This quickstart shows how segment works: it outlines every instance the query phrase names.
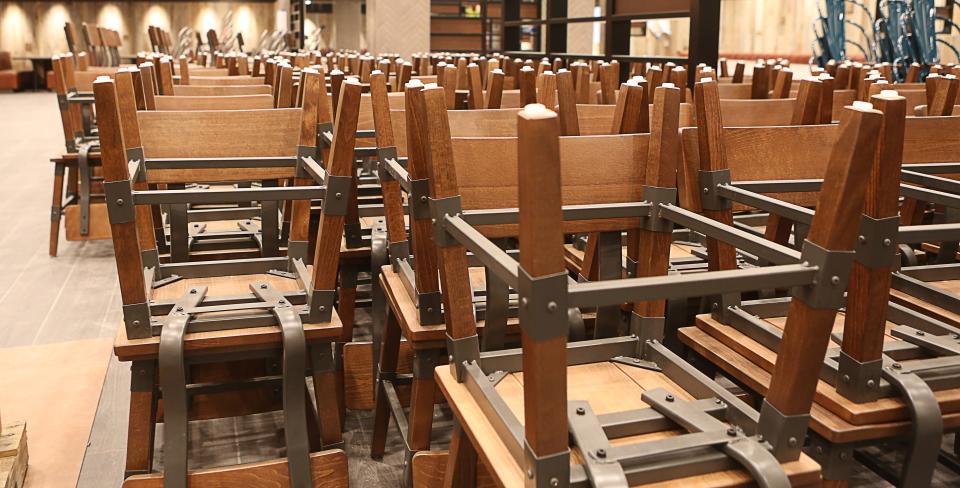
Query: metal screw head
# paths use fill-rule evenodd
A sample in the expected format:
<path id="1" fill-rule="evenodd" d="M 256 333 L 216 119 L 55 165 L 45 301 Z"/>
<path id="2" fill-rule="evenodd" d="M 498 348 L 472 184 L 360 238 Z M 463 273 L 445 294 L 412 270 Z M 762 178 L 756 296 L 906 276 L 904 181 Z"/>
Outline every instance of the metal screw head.
<path id="1" fill-rule="evenodd" d="M 260 285 L 260 288 L 263 289 L 267 289 L 268 287 L 269 286 L 265 283 L 264 283 Z"/>
<path id="2" fill-rule="evenodd" d="M 521 306 L 526 307 L 527 307 L 528 303 L 528 299 L 525 297 L 524 296 L 521 300 Z"/>
<path id="3" fill-rule="evenodd" d="M 839 276 L 832 276 L 831 279 L 831 283 L 834 285 L 838 285 L 840 284 L 840 280 Z"/>
<path id="4" fill-rule="evenodd" d="M 576 414 L 579 415 L 585 415 L 585 409 L 582 407 L 578 407 L 576 410 Z"/>
<path id="5" fill-rule="evenodd" d="M 533 471 L 532 469 L 528 469 L 526 474 L 529 479 L 533 479 L 534 475 Z"/>
<path id="6" fill-rule="evenodd" d="M 284 299 L 279 299 L 278 302 L 278 304 L 282 305 L 286 303 Z"/>
<path id="7" fill-rule="evenodd" d="M 432 307 L 427 307 L 427 311 L 428 313 L 432 313 L 433 309 Z"/>
<path id="8" fill-rule="evenodd" d="M 708 187 L 704 187 L 702 191 L 703 191 L 704 194 L 708 194 L 709 193 L 709 189 Z"/>
<path id="9" fill-rule="evenodd" d="M 342 192 L 338 192 L 335 194 L 335 198 L 337 199 L 341 199 L 342 197 Z"/>
<path id="10" fill-rule="evenodd" d="M 181 306 L 177 306 L 176 309 L 177 312 L 181 312 L 185 309 Z"/>
<path id="11" fill-rule="evenodd" d="M 850 376 L 846 374 L 845 373 L 842 377 L 842 381 L 845 383 L 849 383 L 850 381 Z"/>
<path id="12" fill-rule="evenodd" d="M 675 398 L 672 394 L 668 394 L 667 396 L 666 394 L 665 400 L 668 402 L 672 402 L 676 399 Z"/>
<path id="13" fill-rule="evenodd" d="M 606 457 L 606 453 L 605 449 L 601 448 L 599 449 L 597 449 L 596 452 L 597 457 L 601 458 L 605 458 Z"/>
<path id="14" fill-rule="evenodd" d="M 426 203 L 428 200 L 429 199 L 425 196 L 421 196 L 420 199 L 421 202 Z"/>
<path id="15" fill-rule="evenodd" d="M 917 336 L 923 336 L 926 334 L 923 331 L 919 330 L 917 330 L 916 333 Z"/>
<path id="16" fill-rule="evenodd" d="M 196 289 L 192 289 L 188 292 L 191 294 L 196 294 L 197 292 L 197 290 Z"/>
<path id="17" fill-rule="evenodd" d="M 547 304 L 547 310 L 552 313 L 557 311 L 558 307 L 557 303 L 552 301 Z"/>
<path id="18" fill-rule="evenodd" d="M 798 441 L 796 437 L 790 437 L 788 440 L 788 445 L 791 447 L 797 447 L 798 443 Z"/>
<path id="19" fill-rule="evenodd" d="M 737 434 L 737 432 L 736 428 L 732 427 L 731 427 L 727 429 L 727 434 L 730 436 L 736 436 Z"/>
<path id="20" fill-rule="evenodd" d="M 885 247 L 889 247 L 893 244 L 892 243 L 891 239 L 887 238 L 885 238 L 884 240 L 883 238 L 882 245 Z"/>
<path id="21" fill-rule="evenodd" d="M 641 360 L 638 358 L 632 358 L 632 362 L 636 363 L 640 363 Z"/>
<path id="22" fill-rule="evenodd" d="M 134 326 L 139 326 L 141 324 L 140 320 L 134 320 L 133 323 Z"/>
<path id="23" fill-rule="evenodd" d="M 721 399 L 717 398 L 716 400 L 715 398 L 715 404 L 720 405 L 723 403 Z"/>
<path id="24" fill-rule="evenodd" d="M 757 441 L 760 442 L 764 442 L 765 439 L 763 435 L 762 434 L 758 434 L 756 438 Z"/>
<path id="25" fill-rule="evenodd" d="M 551 487 L 558 487 L 559 485 L 559 480 L 556 478 L 551 478 L 549 483 Z"/>
<path id="26" fill-rule="evenodd" d="M 858 242 L 861 244 L 865 244 L 866 242 L 866 237 L 863 235 L 859 235 L 858 238 Z"/>
<path id="27" fill-rule="evenodd" d="M 899 363 L 893 363 L 892 366 L 893 369 L 897 369 L 898 370 L 902 368 L 902 365 Z"/>
<path id="28" fill-rule="evenodd" d="M 326 307 L 324 306 L 320 306 L 319 309 L 320 312 L 324 312 L 326 309 Z"/>
<path id="29" fill-rule="evenodd" d="M 842 460 L 847 458 L 847 453 L 845 452 L 841 452 L 839 456 Z"/>
<path id="30" fill-rule="evenodd" d="M 116 201 L 116 203 L 118 206 L 122 206 L 124 204 L 124 200 L 122 198 L 118 198 Z"/>
<path id="31" fill-rule="evenodd" d="M 453 362 L 454 358 L 453 355 L 448 355 L 448 362 Z"/>
<path id="32" fill-rule="evenodd" d="M 876 384 L 875 380 L 871 379 L 867 381 L 866 384 L 868 388 L 873 389 L 876 385 Z"/>

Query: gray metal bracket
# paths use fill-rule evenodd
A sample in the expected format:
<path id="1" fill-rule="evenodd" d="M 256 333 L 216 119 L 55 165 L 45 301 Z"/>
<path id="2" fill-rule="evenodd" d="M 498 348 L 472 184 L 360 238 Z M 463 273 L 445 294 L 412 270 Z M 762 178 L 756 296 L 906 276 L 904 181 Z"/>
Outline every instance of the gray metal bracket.
<path id="1" fill-rule="evenodd" d="M 121 180 L 117 181 L 104 182 L 103 186 L 109 218 L 111 224 L 118 224 L 134 222 L 136 214 L 131 185 L 129 180 Z"/>
<path id="2" fill-rule="evenodd" d="M 786 462 L 795 460 L 799 457 L 804 441 L 810 418 L 809 414 L 797 415 L 785 415 L 764 399 L 760 412 L 758 431 L 771 446 L 771 451 L 778 460 Z"/>
<path id="3" fill-rule="evenodd" d="M 417 304 L 419 319 L 422 325 L 437 325 L 443 323 L 442 302 L 442 294 L 438 291 L 433 292 L 417 293 Z"/>
<path id="4" fill-rule="evenodd" d="M 641 316 L 635 312 L 631 312 L 629 332 L 639 338 L 641 344 L 648 340 L 653 340 L 662 341 L 664 336 L 665 324 L 665 317 L 647 317 Z"/>
<path id="5" fill-rule="evenodd" d="M 672 232 L 674 226 L 673 222 L 661 216 L 661 205 L 674 204 L 677 202 L 677 197 L 678 193 L 676 188 L 659 187 L 651 186 L 643 186 L 643 199 L 651 204 L 649 216 L 642 218 L 642 226 L 647 230 L 657 232 Z"/>
<path id="6" fill-rule="evenodd" d="M 618 356 L 617 357 L 611 358 L 610 361 L 630 366 L 657 372 L 663 371 L 660 366 L 653 362 L 634 357 Z"/>
<path id="7" fill-rule="evenodd" d="M 865 362 L 859 362 L 841 350 L 838 362 L 838 373 L 837 392 L 855 403 L 865 403 L 873 401 L 879 398 L 879 389 L 882 366 L 882 359 Z"/>
<path id="8" fill-rule="evenodd" d="M 430 214 L 433 221 L 434 240 L 438 248 L 447 247 L 457 245 L 457 241 L 448 234 L 445 229 L 445 218 L 447 215 L 454 216 L 460 215 L 462 208 L 460 195 L 437 199 L 429 198 Z"/>
<path id="9" fill-rule="evenodd" d="M 334 124 L 330 122 L 317 123 L 317 137 L 318 147 L 329 147 L 332 145 L 332 141 L 328 143 L 325 136 L 325 133 L 330 133 L 332 136 L 334 129 Z"/>
<path id="10" fill-rule="evenodd" d="M 289 240 L 287 246 L 287 254 L 290 259 L 306 259 L 308 253 L 309 245 L 307 241 L 301 241 Z"/>
<path id="11" fill-rule="evenodd" d="M 324 214 L 332 216 L 345 216 L 347 213 L 353 176 L 340 176 L 328 174 L 325 181 L 326 190 L 322 203 L 322 210 Z"/>
<path id="12" fill-rule="evenodd" d="M 599 420 L 593 411 L 588 401 L 576 400 L 568 402 L 568 424 L 570 428 L 570 434 L 580 451 L 588 477 L 591 481 L 592 486 L 603 487 L 630 487 L 625 472 L 619 460 L 610 456 L 611 446 L 608 438 Z"/>
<path id="13" fill-rule="evenodd" d="M 91 188 L 92 168 L 90 167 L 89 154 L 96 146 L 92 145 L 81 145 L 78 154 L 79 190 L 80 194 L 79 204 L 80 208 L 80 234 L 84 236 L 89 234 L 90 205 L 91 195 Z"/>
<path id="14" fill-rule="evenodd" d="M 732 208 L 732 202 L 729 200 L 720 196 L 718 190 L 718 186 L 731 183 L 731 174 L 729 169 L 723 169 L 721 170 L 708 171 L 702 170 L 698 171 L 698 180 L 701 191 L 701 207 L 705 210 L 710 210 L 714 211 L 725 210 Z"/>
<path id="15" fill-rule="evenodd" d="M 410 209 L 410 214 L 413 219 L 419 220 L 426 219 L 431 217 L 430 194 L 430 184 L 429 179 L 415 179 L 410 181 L 410 197 L 408 201 Z"/>
<path id="16" fill-rule="evenodd" d="M 123 316 L 126 334 L 128 339 L 142 339 L 151 337 L 151 317 L 149 303 L 137 303 L 135 304 L 126 304 L 122 306 Z"/>
<path id="17" fill-rule="evenodd" d="M 410 245 L 408 240 L 402 240 L 404 241 L 393 242 L 389 243 L 388 249 L 388 253 L 390 257 L 390 260 L 395 272 L 399 272 L 397 262 L 401 259 L 408 259 L 410 256 Z"/>
<path id="18" fill-rule="evenodd" d="M 309 323 L 325 323 L 330 321 L 332 316 L 333 306 L 336 295 L 336 290 L 311 290 L 307 303 L 308 307 L 307 314 Z"/>
<path id="19" fill-rule="evenodd" d="M 900 220 L 898 216 L 879 219 L 875 219 L 862 214 L 857 243 L 855 247 L 856 261 L 871 269 L 889 267 L 896 268 L 898 263 L 897 256 L 896 238 L 898 233 Z"/>
<path id="20" fill-rule="evenodd" d="M 570 449 L 547 456 L 537 456 L 530 446 L 524 441 L 524 453 L 526 474 L 529 481 L 524 485 L 528 488 L 551 488 L 568 485 L 570 478 Z"/>
<path id="21" fill-rule="evenodd" d="M 447 351 L 449 355 L 449 362 L 456 378 L 458 382 L 463 382 L 466 374 L 466 363 L 473 362 L 479 362 L 480 356 L 479 341 L 478 337 L 475 333 L 474 335 L 462 338 L 455 339 L 447 335 Z"/>
<path id="22" fill-rule="evenodd" d="M 840 309 L 844 304 L 844 296 L 854 255 L 854 251 L 838 251 L 825 249 L 809 241 L 804 241 L 801 256 L 801 260 L 804 264 L 817 267 L 818 271 L 811 285 L 792 288 L 793 297 L 801 300 L 813 308 L 820 309 Z"/>
<path id="23" fill-rule="evenodd" d="M 521 265 L 519 269 L 517 290 L 520 297 L 519 321 L 524 331 L 531 340 L 542 341 L 562 336 L 566 337 L 568 333 L 567 320 L 567 297 L 568 275 L 564 272 L 533 278 Z"/>
<path id="24" fill-rule="evenodd" d="M 312 177 L 308 171 L 304 167 L 303 158 L 308 157 L 312 158 L 317 161 L 321 159 L 319 148 L 314 146 L 309 146 L 297 145 L 297 152 L 296 175 L 297 178 L 305 178 L 312 179 Z"/>

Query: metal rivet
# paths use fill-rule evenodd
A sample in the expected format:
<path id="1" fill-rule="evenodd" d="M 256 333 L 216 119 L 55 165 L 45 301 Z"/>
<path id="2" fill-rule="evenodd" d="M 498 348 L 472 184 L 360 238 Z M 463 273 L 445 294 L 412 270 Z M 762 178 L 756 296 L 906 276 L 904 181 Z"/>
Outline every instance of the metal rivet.
<path id="1" fill-rule="evenodd" d="M 279 299 L 278 302 L 278 304 L 282 305 L 286 303 L 284 299 Z"/>
<path id="2" fill-rule="evenodd" d="M 191 289 L 189 293 L 192 294 L 196 294 L 197 292 L 197 290 L 195 289 Z"/>
<path id="3" fill-rule="evenodd" d="M 703 191 L 704 194 L 708 194 L 709 193 L 709 189 L 708 187 L 704 187 L 702 191 Z"/>
<path id="4" fill-rule="evenodd" d="M 736 436 L 737 434 L 737 430 L 733 427 L 731 427 L 727 429 L 727 434 L 730 436 Z"/>
<path id="5" fill-rule="evenodd" d="M 177 306 L 176 311 L 180 312 L 184 310 L 185 309 L 181 306 Z"/>
<path id="6" fill-rule="evenodd" d="M 850 376 L 846 374 L 845 373 L 842 377 L 842 381 L 845 383 L 849 383 L 850 381 Z"/>
<path id="7" fill-rule="evenodd" d="M 717 398 L 716 400 L 715 398 L 715 404 L 720 405 L 723 403 L 721 399 Z"/>
<path id="8" fill-rule="evenodd" d="M 524 296 L 521 300 L 521 304 L 523 307 L 527 307 L 528 303 L 528 299 L 525 297 Z"/>
<path id="9" fill-rule="evenodd" d="M 798 443 L 798 441 L 796 437 L 790 437 L 788 440 L 788 445 L 791 447 L 797 447 Z"/>
<path id="10" fill-rule="evenodd" d="M 884 247 L 888 247 L 892 245 L 892 243 L 891 239 L 887 238 L 886 238 L 884 239 L 883 239 L 882 243 Z"/>
<path id="11" fill-rule="evenodd" d="M 638 358 L 632 358 L 632 361 L 635 363 L 640 363 L 641 360 Z"/>
<path id="12" fill-rule="evenodd" d="M 845 452 L 841 452 L 839 456 L 842 460 L 847 458 L 847 453 Z"/>
<path id="13" fill-rule="evenodd" d="M 556 302 L 550 301 L 547 305 L 547 310 L 550 312 L 556 312 L 558 308 L 558 306 Z"/>
<path id="14" fill-rule="evenodd" d="M 342 194 L 341 192 L 337 192 L 335 195 L 336 200 L 337 199 L 341 199 L 342 198 Z"/>
<path id="15" fill-rule="evenodd" d="M 902 365 L 899 363 L 893 363 L 892 365 L 893 369 L 897 369 L 898 370 L 902 368 Z"/>
<path id="16" fill-rule="evenodd" d="M 449 355 L 448 358 L 448 362 L 453 362 L 454 357 L 452 356 L 454 355 Z"/>
<path id="17" fill-rule="evenodd" d="M 428 313 L 432 313 L 433 309 L 432 307 L 428 307 L 427 310 Z"/>
<path id="18" fill-rule="evenodd" d="M 527 477 L 533 480 L 534 474 L 532 469 L 528 469 L 527 472 Z"/>
<path id="19" fill-rule="evenodd" d="M 866 237 L 863 235 L 859 235 L 858 238 L 859 243 L 861 244 L 865 244 L 866 242 Z"/>
<path id="20" fill-rule="evenodd" d="M 269 286 L 265 283 L 263 284 L 261 284 L 260 287 L 262 289 L 267 289 L 268 287 Z"/>
<path id="21" fill-rule="evenodd" d="M 868 388 L 872 389 L 876 386 L 876 382 L 872 379 L 869 379 L 866 384 Z"/>
<path id="22" fill-rule="evenodd" d="M 816 448 L 816 452 L 819 454 L 823 454 L 824 450 L 823 446 L 817 446 Z"/>
<path id="23" fill-rule="evenodd" d="M 668 402 L 672 402 L 676 399 L 675 398 L 672 394 L 668 394 L 667 396 L 666 394 L 665 400 Z"/>
<path id="24" fill-rule="evenodd" d="M 559 485 L 559 480 L 556 478 L 551 478 L 550 481 L 550 486 L 553 487 L 558 487 Z"/>
<path id="25" fill-rule="evenodd" d="M 601 458 L 605 458 L 606 457 L 606 453 L 605 449 L 601 448 L 599 449 L 597 449 L 596 452 L 597 457 Z"/>
<path id="26" fill-rule="evenodd" d="M 139 326 L 141 324 L 140 320 L 134 320 L 133 323 L 134 326 Z"/>
<path id="27" fill-rule="evenodd" d="M 576 410 L 576 414 L 579 415 L 585 415 L 585 409 L 582 407 L 578 407 Z"/>
<path id="28" fill-rule="evenodd" d="M 840 284 L 840 280 L 839 276 L 832 276 L 831 279 L 831 283 L 834 285 L 838 285 Z"/>
<path id="29" fill-rule="evenodd" d="M 324 312 L 326 309 L 326 307 L 324 306 L 320 306 L 319 309 L 320 312 Z"/>
<path id="30" fill-rule="evenodd" d="M 763 435 L 762 434 L 758 434 L 756 438 L 757 441 L 760 442 L 764 442 L 765 439 Z"/>
<path id="31" fill-rule="evenodd" d="M 122 206 L 124 204 L 124 200 L 119 198 L 116 200 L 116 204 L 119 206 Z"/>
<path id="32" fill-rule="evenodd" d="M 923 331 L 919 330 L 917 330 L 916 333 L 917 336 L 923 336 L 926 334 Z"/>
<path id="33" fill-rule="evenodd" d="M 421 202 L 426 203 L 428 199 L 427 198 L 426 196 L 421 196 L 420 199 Z"/>

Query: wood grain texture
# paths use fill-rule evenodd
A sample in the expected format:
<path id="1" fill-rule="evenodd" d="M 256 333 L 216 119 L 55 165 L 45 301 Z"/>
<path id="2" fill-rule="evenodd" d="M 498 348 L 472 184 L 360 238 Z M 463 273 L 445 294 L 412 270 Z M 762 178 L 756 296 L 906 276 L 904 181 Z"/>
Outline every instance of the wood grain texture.
<path id="1" fill-rule="evenodd" d="M 178 111 L 201 110 L 244 110 L 273 108 L 273 101 L 271 96 L 266 94 L 258 95 L 237 95 L 215 96 L 159 96 L 155 97 L 155 110 Z"/>
<path id="2" fill-rule="evenodd" d="M 260 95 L 265 94 L 272 95 L 272 91 L 270 85 L 258 84 L 256 85 L 229 85 L 225 86 L 221 85 L 204 86 L 190 85 L 178 85 L 173 88 L 173 95 L 182 96 L 229 96 L 252 95 Z"/>
<path id="3" fill-rule="evenodd" d="M 138 113 L 141 136 L 145 154 L 149 158 L 253 157 L 260 156 L 294 156 L 299 139 L 301 109 L 272 110 L 207 111 L 147 111 Z"/>
<path id="4" fill-rule="evenodd" d="M 255 488 L 279 488 L 289 486 L 290 482 L 286 458 L 277 460 L 192 471 L 188 473 L 188 484 L 214 488 L 230 488 L 240 486 Z M 311 480 L 315 488 L 346 488 L 348 484 L 347 458 L 344 451 L 337 449 L 310 454 Z M 162 474 L 131 476 L 123 482 L 123 488 L 163 488 L 165 479 Z"/>

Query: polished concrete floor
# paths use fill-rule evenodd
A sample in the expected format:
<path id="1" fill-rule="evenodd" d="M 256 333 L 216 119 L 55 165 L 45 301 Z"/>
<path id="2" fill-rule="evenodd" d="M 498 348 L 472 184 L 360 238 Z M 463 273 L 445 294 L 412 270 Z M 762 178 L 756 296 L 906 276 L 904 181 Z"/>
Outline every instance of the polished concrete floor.
<path id="1" fill-rule="evenodd" d="M 47 255 L 52 169 L 48 159 L 64 149 L 55 95 L 47 93 L 0 94 L 0 173 L 4 182 L 0 200 L 0 348 L 99 337 L 114 337 L 121 319 L 119 292 L 110 242 L 68 243 L 61 238 L 59 258 L 51 258 Z M 107 373 L 78 486 L 96 488 L 119 486 L 122 478 L 129 385 L 129 368 L 113 359 Z M 213 466 L 276 457 L 281 444 L 279 417 L 272 414 L 192 424 L 194 444 L 204 449 L 192 449 L 193 466 Z M 384 462 L 369 459 L 370 413 L 350 411 L 348 415 L 344 442 L 350 458 L 350 476 L 353 487 L 400 486 L 403 444 L 393 429 Z M 934 484 L 938 486 L 960 486 L 960 477 L 940 465 Z M 851 486 L 889 486 L 874 474 L 862 470 Z M 898 454 L 890 453 L 883 462 L 895 468 Z M 369 324 L 369 315 L 360 313 L 357 322 Z M 449 424 L 438 408 L 438 425 Z M 443 434 L 438 432 L 437 446 L 443 448 Z M 952 444 L 952 435 L 945 439 L 945 445 Z M 157 457 L 162 463 L 162 452 L 158 449 Z"/>

